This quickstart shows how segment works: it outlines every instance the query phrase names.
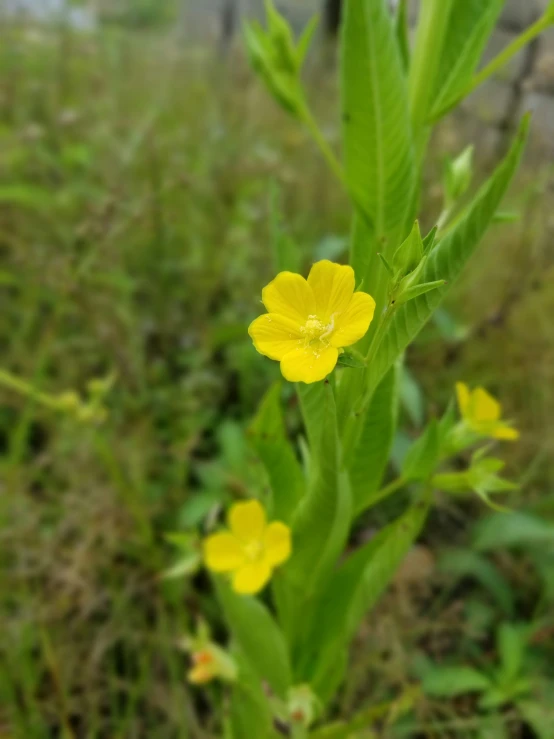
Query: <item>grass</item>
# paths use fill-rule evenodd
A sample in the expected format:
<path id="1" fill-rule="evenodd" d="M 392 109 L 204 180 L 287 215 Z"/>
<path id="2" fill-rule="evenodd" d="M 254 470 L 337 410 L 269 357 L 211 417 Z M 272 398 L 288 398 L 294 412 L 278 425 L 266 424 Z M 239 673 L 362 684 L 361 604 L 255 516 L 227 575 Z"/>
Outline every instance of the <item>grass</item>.
<path id="1" fill-rule="evenodd" d="M 273 274 L 274 200 L 280 200 L 284 234 L 299 246 L 305 265 L 316 257 L 341 257 L 350 220 L 346 202 L 306 135 L 270 104 L 238 56 L 231 65 L 184 45 L 180 37 L 109 29 L 85 38 L 68 31 L 3 26 L 0 56 L 0 282 L 0 332 L 3 367 L 53 396 L 74 389 L 86 397 L 89 380 L 112 374 L 115 380 L 104 401 L 110 415 L 104 424 L 78 423 L 70 414 L 48 410 L 31 398 L 5 389 L 0 391 L 1 497 L 0 501 L 1 585 L 0 736 L 20 739 L 69 738 L 210 737 L 219 731 L 211 707 L 226 704 L 217 686 L 202 694 L 186 686 L 187 658 L 177 644 L 201 612 L 219 621 L 203 577 L 163 579 L 159 576 L 178 556 L 164 537 L 167 532 L 197 525 L 219 505 L 260 483 L 255 461 L 241 434 L 276 368 L 255 353 L 246 335 L 246 325 L 257 313 L 260 288 Z M 500 397 L 525 434 L 509 461 L 514 475 L 525 483 L 525 501 L 552 518 L 553 350 L 549 198 L 542 197 L 551 185 L 547 172 L 541 180 L 525 174 L 513 204 L 525 214 L 517 225 L 499 226 L 449 302 L 443 323 L 431 325 L 409 357 L 426 413 L 445 405 L 456 379 L 485 382 Z M 412 573 L 402 575 L 355 645 L 349 681 L 335 708 L 338 717 L 386 698 L 413 680 L 418 655 L 466 657 L 475 647 L 489 659 L 493 626 L 503 615 L 478 584 L 467 579 L 451 593 L 452 578 L 437 567 L 446 546 L 467 546 L 478 504 L 442 501 Z M 402 735 L 466 736 L 490 719 L 473 715 L 472 706 L 421 700 Z M 503 576 L 518 597 L 517 618 L 545 617 L 551 608 L 529 554 L 503 554 L 497 560 Z M 338 125 L 330 112 L 336 93 L 328 71 L 315 68 L 311 86 L 326 133 L 334 143 Z M 485 606 L 477 635 L 467 603 Z M 512 708 L 505 721 L 522 725 Z M 360 537 L 377 522 L 365 522 Z M 429 191 L 429 212 L 437 204 Z M 406 433 L 414 430 L 406 414 Z"/>

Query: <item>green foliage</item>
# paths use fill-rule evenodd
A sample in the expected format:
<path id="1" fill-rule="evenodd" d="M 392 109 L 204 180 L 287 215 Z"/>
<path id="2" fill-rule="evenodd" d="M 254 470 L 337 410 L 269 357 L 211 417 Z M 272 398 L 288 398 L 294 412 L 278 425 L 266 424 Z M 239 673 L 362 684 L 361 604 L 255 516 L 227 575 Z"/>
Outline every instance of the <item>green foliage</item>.
<path id="1" fill-rule="evenodd" d="M 244 23 L 245 42 L 252 67 L 259 75 L 276 101 L 290 113 L 301 117 L 304 109 L 303 93 L 299 75 L 309 48 L 317 23 L 315 18 L 310 22 L 296 45 L 295 45 L 291 29 L 284 17 L 274 7 L 272 0 L 265 0 L 268 27 L 266 32 L 256 21 Z"/>
<path id="2" fill-rule="evenodd" d="M 344 166 L 319 130 L 301 76 L 316 21 L 295 41 L 287 21 L 267 2 L 268 29 L 249 23 L 244 31 L 251 62 L 273 96 L 311 135 L 344 192 L 330 190 L 305 147 L 280 116 L 266 139 L 257 130 L 270 116 L 240 72 L 235 86 L 233 68 L 197 79 L 193 57 L 169 39 L 101 27 L 97 37 L 75 37 L 65 28 L 56 42 L 25 41 L 8 28 L 4 65 L 2 142 L 8 156 L 0 192 L 3 268 L 2 333 L 10 372 L 0 373 L 7 402 L 0 415 L 1 473 L 11 494 L 0 510 L 8 538 L 9 585 L 1 595 L 8 655 L 0 671 L 1 722 L 13 736 L 73 735 L 85 718 L 90 736 L 147 736 L 304 737 L 316 712 L 321 722 L 313 737 L 341 737 L 389 730 L 401 715 L 403 735 L 422 733 L 410 714 L 421 699 L 425 716 L 434 712 L 434 702 L 410 689 L 395 699 L 398 684 L 409 685 L 412 652 L 430 643 L 444 606 L 457 640 L 444 662 L 423 676 L 430 698 L 474 693 L 475 706 L 502 720 L 505 705 L 541 733 L 548 720 L 540 703 L 549 667 L 534 645 L 544 638 L 541 620 L 552 596 L 551 524 L 535 515 L 489 519 L 473 534 L 478 553 L 456 548 L 440 559 L 440 571 L 416 575 L 422 603 L 413 604 L 404 570 L 389 591 L 405 555 L 433 557 L 442 540 L 463 539 L 458 522 L 471 508 L 438 494 L 440 526 L 414 548 L 428 515 L 434 487 L 453 493 L 472 488 L 483 497 L 515 486 L 497 475 L 503 463 L 472 437 L 477 448 L 465 469 L 466 444 L 454 450 L 444 442 L 461 424 L 452 402 L 440 421 L 432 420 L 406 450 L 414 429 L 398 428 L 400 394 L 415 427 L 422 429 L 427 406 L 419 386 L 400 378 L 404 355 L 494 221 L 525 144 L 526 120 L 506 158 L 474 200 L 467 197 L 473 171 L 469 149 L 446 165 L 445 210 L 424 240 L 416 222 L 431 122 L 490 73 L 474 73 L 500 3 L 425 0 L 413 52 L 407 33 L 407 1 L 392 19 L 385 0 L 346 3 L 341 58 Z M 273 269 L 302 272 L 314 255 L 340 259 L 346 247 L 345 197 L 354 212 L 350 252 L 358 289 L 372 293 L 378 307 L 367 337 L 341 355 L 341 369 L 325 382 L 296 388 L 299 404 L 287 393 L 286 422 L 277 370 L 255 353 L 245 335 L 260 287 Z M 232 500 L 268 499 L 267 516 L 291 524 L 293 556 L 275 571 L 269 595 L 238 596 L 223 575 L 213 578 L 217 601 L 198 572 L 202 564 L 200 538 Z M 238 683 L 186 688 L 182 635 L 201 612 L 239 665 Z M 118 6 L 130 10 L 121 23 L 136 28 L 164 23 L 174 4 L 139 0 Z M 522 551 L 535 577 L 523 587 L 508 565 Z M 104 425 L 87 418 L 77 432 L 70 410 L 107 410 Z M 403 642 L 404 660 L 383 658 L 389 630 Z M 378 628 L 367 618 L 386 592 L 403 606 L 379 610 Z M 463 580 L 463 599 L 446 588 L 435 598 L 437 581 L 446 576 L 452 589 Z M 489 633 L 498 618 L 511 619 L 499 627 L 492 665 Z M 445 398 L 434 370 L 432 413 Z M 482 553 L 512 547 L 498 562 Z M 364 644 L 348 653 L 363 623 Z M 467 336 L 442 328 L 453 343 Z M 381 486 L 388 468 L 401 474 Z M 253 409 L 269 385 L 252 422 Z"/>
<path id="3" fill-rule="evenodd" d="M 487 551 L 512 547 L 542 547 L 554 543 L 554 524 L 537 516 L 523 512 L 512 512 L 508 514 L 497 513 L 483 519 L 475 528 L 473 544 L 479 551 Z"/>
<path id="4" fill-rule="evenodd" d="M 398 413 L 399 391 L 399 377 L 403 369 L 398 362 L 385 376 L 376 390 L 366 414 L 364 426 L 350 468 L 350 476 L 355 512 L 359 513 L 371 506 L 377 494 L 386 469 L 396 430 Z"/>
<path id="5" fill-rule="evenodd" d="M 267 682 L 275 693 L 283 698 L 291 684 L 291 675 L 287 649 L 282 634 L 272 616 L 265 606 L 256 599 L 235 594 L 228 584 L 222 580 L 216 583 L 218 596 L 223 608 L 227 622 L 249 667 L 257 676 L 261 682 Z"/>
<path id="6" fill-rule="evenodd" d="M 490 688 L 490 680 L 485 674 L 473 668 L 465 666 L 457 667 L 436 667 L 429 670 L 425 676 L 423 683 L 423 689 L 429 695 L 437 697 L 452 697 L 472 692 L 481 692 Z"/>
<path id="7" fill-rule="evenodd" d="M 454 2 L 448 20 L 446 31 L 443 37 L 441 55 L 438 62 L 436 74 L 429 76 L 435 80 L 432 93 L 429 117 L 435 118 L 443 114 L 456 102 L 475 72 L 492 31 L 505 4 L 505 0 L 468 0 L 464 2 Z"/>
<path id="8" fill-rule="evenodd" d="M 447 207 L 455 203 L 458 199 L 464 195 L 469 188 L 473 177 L 473 166 L 474 146 L 469 146 L 460 154 L 454 158 L 450 158 L 446 159 L 444 178 L 445 202 Z"/>
<path id="9" fill-rule="evenodd" d="M 387 526 L 373 539 L 350 556 L 329 581 L 328 585 L 318 601 L 310 632 L 303 645 L 298 667 L 302 679 L 309 679 L 322 699 L 327 701 L 336 688 L 337 666 L 340 662 L 340 656 L 355 633 L 362 618 L 375 604 L 392 579 L 397 568 L 421 530 L 427 514 L 427 504 L 418 503 L 406 512 L 403 516 Z"/>
<path id="10" fill-rule="evenodd" d="M 529 118 L 525 117 L 510 151 L 490 179 L 481 189 L 462 220 L 430 252 L 422 277 L 425 282 L 430 282 L 440 279 L 447 280 L 449 284 L 458 276 L 480 241 L 489 225 L 515 173 L 524 148 L 529 126 Z M 443 297 L 445 292 L 444 288 L 429 292 L 402 306 L 393 314 L 386 334 L 381 343 L 371 366 L 372 387 L 376 385 L 398 356 L 417 335 L 438 305 Z"/>
<path id="11" fill-rule="evenodd" d="M 301 605 L 303 599 L 317 591 L 328 577 L 346 543 L 352 518 L 352 497 L 347 473 L 343 470 L 338 437 L 335 402 L 332 389 L 327 382 L 323 387 L 323 407 L 318 409 L 319 424 L 319 441 L 312 452 L 308 490 L 297 511 L 293 524 L 293 555 L 285 570 L 299 595 Z"/>
<path id="12" fill-rule="evenodd" d="M 479 706 L 482 710 L 493 711 L 518 700 L 531 692 L 533 683 L 532 674 L 527 668 L 528 640 L 533 630 L 529 624 L 515 624 L 503 621 L 498 628 L 496 644 L 499 661 L 485 672 L 466 665 L 448 666 L 435 666 L 429 665 L 424 668 L 422 687 L 427 695 L 435 697 L 453 697 L 470 693 L 480 693 Z"/>
<path id="13" fill-rule="evenodd" d="M 270 708 L 261 683 L 256 673 L 250 669 L 247 660 L 241 659 L 239 665 L 241 679 L 233 688 L 229 707 L 228 730 L 225 735 L 225 739 L 249 739 L 253 734 L 261 739 L 268 739 L 275 736 L 273 732 L 273 720 Z"/>
<path id="14" fill-rule="evenodd" d="M 281 407 L 281 383 L 275 383 L 267 393 L 249 430 L 250 438 L 256 451 L 266 468 L 273 496 L 271 509 L 273 517 L 286 522 L 290 521 L 295 510 L 304 493 L 305 482 L 302 470 L 293 450 L 287 439 Z"/>
<path id="15" fill-rule="evenodd" d="M 390 15 L 385 0 L 346 3 L 343 29 L 341 73 L 343 94 L 342 105 L 346 178 L 355 202 L 362 212 L 361 218 L 369 219 L 376 245 L 384 236 L 392 245 L 404 227 L 415 186 L 415 168 L 407 105 L 407 85 Z M 368 280 L 368 242 L 353 248 L 352 261 L 358 279 Z"/>
<path id="16" fill-rule="evenodd" d="M 436 467 L 439 459 L 440 447 L 439 425 L 435 419 L 433 419 L 422 434 L 410 448 L 404 460 L 402 471 L 402 475 L 405 480 L 427 480 Z"/>

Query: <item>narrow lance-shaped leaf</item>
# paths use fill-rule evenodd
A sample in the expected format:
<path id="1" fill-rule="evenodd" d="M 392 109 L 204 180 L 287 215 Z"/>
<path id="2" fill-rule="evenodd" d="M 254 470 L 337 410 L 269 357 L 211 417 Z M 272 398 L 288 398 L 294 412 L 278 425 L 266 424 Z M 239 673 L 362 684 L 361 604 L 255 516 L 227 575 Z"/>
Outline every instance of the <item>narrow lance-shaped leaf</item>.
<path id="1" fill-rule="evenodd" d="M 300 403 L 304 423 L 309 443 L 312 450 L 316 449 L 320 439 L 322 426 L 322 418 L 325 407 L 325 382 L 317 382 L 310 384 L 298 383 L 296 387 Z"/>
<path id="2" fill-rule="evenodd" d="M 257 599 L 235 593 L 223 578 L 219 577 L 215 579 L 218 599 L 224 611 L 226 620 L 235 638 L 246 661 L 259 680 L 267 682 L 276 695 L 284 697 L 291 684 L 291 673 L 287 649 L 282 633 L 267 608 Z"/>
<path id="3" fill-rule="evenodd" d="M 281 407 L 281 382 L 273 385 L 263 398 L 256 416 L 249 430 L 249 435 L 254 447 L 266 469 L 271 487 L 273 501 L 272 512 L 273 518 L 289 523 L 297 505 L 303 496 L 305 483 L 301 466 L 287 438 Z"/>
<path id="4" fill-rule="evenodd" d="M 429 424 L 422 435 L 414 442 L 408 451 L 405 458 L 402 470 L 402 475 L 405 480 L 425 480 L 431 475 L 438 463 L 440 451 L 440 445 L 439 426 L 437 420 L 433 419 Z"/>
<path id="5" fill-rule="evenodd" d="M 504 160 L 480 191 L 465 216 L 451 232 L 434 247 L 428 257 L 422 277 L 423 283 L 444 279 L 449 283 L 445 288 L 439 288 L 424 294 L 399 307 L 394 314 L 387 332 L 370 364 L 370 393 L 397 358 L 417 335 L 444 297 L 446 290 L 459 275 L 481 240 L 491 222 L 514 175 L 518 165 L 526 142 L 529 126 L 529 116 L 525 116 L 511 149 Z"/>
<path id="6" fill-rule="evenodd" d="M 363 290 L 371 294 L 376 302 L 376 318 L 385 306 L 390 278 L 378 256 L 379 252 L 389 255 L 406 236 L 405 229 L 413 224 L 418 174 L 415 159 L 409 108 L 408 84 L 394 22 L 387 0 L 356 0 L 345 3 L 341 45 L 342 112 L 346 178 L 357 207 L 351 238 L 350 261 Z M 350 411 L 362 390 L 365 372 L 352 373 L 341 381 L 337 399 L 340 429 L 342 433 Z M 375 319 L 359 345 L 361 352 L 366 352 L 379 322 Z"/>
<path id="7" fill-rule="evenodd" d="M 307 597 L 317 589 L 332 569 L 347 539 L 352 515 L 352 502 L 348 476 L 342 468 L 338 437 L 335 402 L 330 384 L 324 384 L 319 431 L 319 439 L 316 443 L 312 463 L 311 478 L 306 495 L 300 505 L 293 524 L 293 555 L 283 571 L 297 590 Z"/>
<path id="8" fill-rule="evenodd" d="M 227 725 L 228 730 L 224 739 L 250 739 L 254 736 L 266 739 L 274 736 L 271 708 L 264 691 L 264 687 L 255 672 L 251 670 L 247 661 L 239 656 L 239 668 L 240 680 L 235 683 L 232 690 L 229 705 L 229 713 Z"/>
<path id="9" fill-rule="evenodd" d="M 492 31 L 505 3 L 505 0 L 455 0 L 450 14 L 441 55 L 436 82 L 431 103 L 431 118 L 445 112 L 471 79 L 477 67 Z"/>
<path id="10" fill-rule="evenodd" d="M 362 432 L 350 470 L 350 478 L 355 512 L 359 513 L 372 505 L 373 500 L 379 489 L 388 461 L 396 429 L 398 410 L 399 388 L 399 376 L 401 369 L 398 363 L 389 370 L 377 388 L 367 412 Z"/>
<path id="11" fill-rule="evenodd" d="M 404 225 L 415 186 L 415 171 L 408 105 L 408 94 L 402 59 L 395 35 L 394 24 L 386 0 L 359 0 L 346 3 L 342 37 L 342 53 L 343 125 L 346 178 L 356 201 L 374 224 L 377 237 L 390 236 Z M 354 267 L 358 279 L 365 277 L 355 262 Z"/>
<path id="12" fill-rule="evenodd" d="M 309 680 L 322 699 L 327 700 L 329 672 L 358 629 L 360 623 L 390 583 L 398 567 L 420 532 L 427 515 L 428 503 L 421 502 L 409 509 L 407 513 L 384 528 L 376 537 L 353 554 L 335 574 L 318 602 L 317 615 L 311 627 L 311 633 L 302 646 L 297 672 L 300 679 Z"/>
<path id="13" fill-rule="evenodd" d="M 487 676 L 481 672 L 469 666 L 463 666 L 441 667 L 437 666 L 429 669 L 423 680 L 423 689 L 426 694 L 436 697 L 452 697 L 473 692 L 481 692 L 491 687 L 491 683 Z"/>

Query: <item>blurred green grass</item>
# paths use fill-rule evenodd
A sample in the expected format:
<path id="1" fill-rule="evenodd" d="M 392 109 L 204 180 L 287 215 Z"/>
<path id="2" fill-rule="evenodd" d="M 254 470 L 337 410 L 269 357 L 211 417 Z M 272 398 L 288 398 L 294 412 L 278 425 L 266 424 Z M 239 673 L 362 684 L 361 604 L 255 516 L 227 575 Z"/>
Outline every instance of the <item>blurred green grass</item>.
<path id="1" fill-rule="evenodd" d="M 24 377 L 45 392 L 85 391 L 89 379 L 114 373 L 116 381 L 107 399 L 109 418 L 102 426 L 80 425 L 7 390 L 0 390 L 1 497 L 0 501 L 1 589 L 0 736 L 28 739 L 47 737 L 208 737 L 219 731 L 209 707 L 224 701 L 216 686 L 200 697 L 186 686 L 187 659 L 176 644 L 200 613 L 219 619 L 202 578 L 159 579 L 176 557 L 164 533 L 196 525 L 217 505 L 259 484 L 255 461 L 241 434 L 277 368 L 254 352 L 245 329 L 259 309 L 260 289 L 274 274 L 272 244 L 276 238 L 292 238 L 306 267 L 315 257 L 341 258 L 350 224 L 347 204 L 305 134 L 270 103 L 247 69 L 240 53 L 221 61 L 209 50 L 190 49 L 178 35 L 107 28 L 85 37 L 66 29 L 4 26 L 0 29 L 0 334 L 3 368 Z M 551 173 L 524 172 L 509 204 L 523 215 L 516 224 L 497 226 L 438 320 L 427 329 L 408 357 L 424 415 L 446 405 L 457 379 L 486 384 L 501 400 L 524 434 L 522 442 L 506 453 L 514 476 L 524 482 L 525 506 L 553 517 L 554 357 Z M 409 679 L 412 651 L 442 626 L 450 636 L 440 650 L 456 650 L 455 637 L 468 628 L 453 599 L 440 600 L 441 579 L 428 572 L 423 587 L 432 619 L 403 585 L 379 611 L 379 627 L 368 625 L 370 645 L 388 628 L 389 655 L 358 648 L 349 682 L 336 714 L 346 713 Z M 444 502 L 425 548 L 432 562 L 452 537 L 467 545 L 470 513 Z M 309 78 L 311 94 L 327 135 L 336 144 L 339 128 L 333 112 L 337 94 L 331 70 L 316 63 Z M 521 599 L 520 618 L 531 616 L 542 586 L 534 576 Z M 502 566 L 515 589 L 521 581 L 521 558 L 505 555 Z M 459 146 L 450 129 L 437 137 L 435 170 L 445 146 Z M 429 220 L 438 210 L 432 167 L 427 193 Z M 414 433 L 418 420 L 406 414 L 405 433 Z M 276 226 L 273 204 L 277 199 L 282 218 Z M 291 400 L 290 428 L 298 422 Z"/>

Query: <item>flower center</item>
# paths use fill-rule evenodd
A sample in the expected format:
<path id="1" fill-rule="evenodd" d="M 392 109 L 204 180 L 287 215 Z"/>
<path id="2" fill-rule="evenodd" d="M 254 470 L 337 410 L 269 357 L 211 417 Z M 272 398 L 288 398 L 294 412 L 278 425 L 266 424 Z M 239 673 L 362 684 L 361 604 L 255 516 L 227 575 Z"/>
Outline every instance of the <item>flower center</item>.
<path id="1" fill-rule="evenodd" d="M 257 541 L 252 541 L 245 545 L 244 549 L 246 556 L 250 561 L 254 562 L 262 558 L 263 552 L 263 545 L 262 541 L 255 540 Z"/>
<path id="2" fill-rule="evenodd" d="M 208 665 L 214 663 L 214 658 L 212 654 L 206 650 L 200 651 L 192 654 L 192 660 L 195 665 Z"/>
<path id="3" fill-rule="evenodd" d="M 329 347 L 329 338 L 335 328 L 335 314 L 333 314 L 327 324 L 322 321 L 315 315 L 309 315 L 307 321 L 300 329 L 304 339 L 303 343 L 306 349 L 312 349 L 316 355 L 324 348 Z"/>

